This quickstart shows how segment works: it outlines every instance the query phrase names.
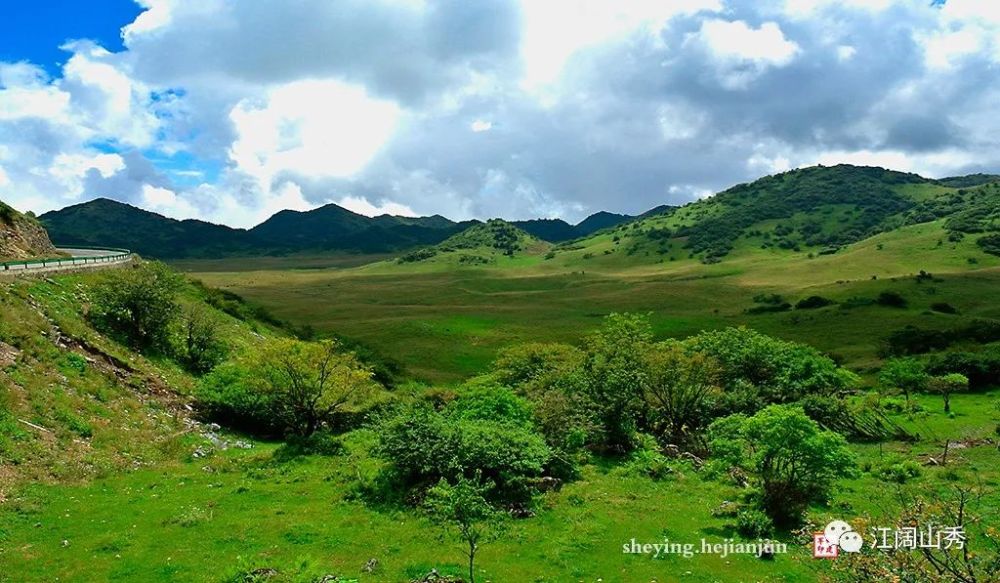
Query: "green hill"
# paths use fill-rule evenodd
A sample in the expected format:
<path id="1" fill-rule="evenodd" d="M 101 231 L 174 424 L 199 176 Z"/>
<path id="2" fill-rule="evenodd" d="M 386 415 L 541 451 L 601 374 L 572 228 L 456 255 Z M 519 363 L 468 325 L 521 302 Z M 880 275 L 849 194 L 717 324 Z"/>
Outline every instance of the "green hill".
<path id="1" fill-rule="evenodd" d="M 427 217 L 403 217 L 384 215 L 373 218 L 358 214 L 334 204 L 329 204 L 319 208 L 304 212 L 287 210 L 279 212 L 263 223 L 250 230 L 250 234 L 259 244 L 292 250 L 312 249 L 341 250 L 375 253 L 397 251 L 425 245 L 433 245 L 462 230 L 471 223 L 456 223 L 438 215 Z"/>
<path id="2" fill-rule="evenodd" d="M 195 220 L 176 220 L 126 204 L 102 198 L 44 214 L 41 219 L 56 242 L 66 245 L 110 245 L 127 248 L 146 256 L 167 259 L 249 255 L 280 254 L 302 251 L 341 251 L 381 253 L 435 244 L 464 229 L 469 223 L 455 223 L 441 216 L 410 218 L 385 215 L 373 218 L 357 214 L 332 204 L 307 212 L 283 210 L 250 231 Z"/>
<path id="3" fill-rule="evenodd" d="M 196 220 L 176 220 L 123 203 L 103 198 L 95 200 L 43 214 L 40 218 L 55 242 L 61 245 L 109 246 L 127 248 L 142 255 L 156 258 L 209 257 L 221 254 L 252 253 L 259 247 L 246 231 Z"/>
<path id="4" fill-rule="evenodd" d="M 498 218 L 486 222 L 476 224 L 434 246 L 413 251 L 402 256 L 396 260 L 396 264 L 423 263 L 432 263 L 438 265 L 496 265 L 500 259 L 510 259 L 541 255 L 550 248 L 549 244 L 533 236 L 514 225 Z"/>
<path id="5" fill-rule="evenodd" d="M 556 246 L 553 265 L 577 263 L 583 257 L 598 259 L 598 263 L 620 267 L 692 260 L 710 264 L 749 254 L 798 255 L 804 258 L 835 254 L 846 246 L 909 225 L 943 221 L 943 237 L 954 243 L 967 235 L 977 241 L 987 233 L 998 230 L 998 185 L 990 182 L 970 188 L 955 188 L 920 176 L 877 168 L 842 165 L 831 167 L 820 166 L 791 171 L 732 187 L 710 198 L 633 221 L 585 239 Z M 987 237 L 982 249 L 990 249 L 992 240 Z"/>

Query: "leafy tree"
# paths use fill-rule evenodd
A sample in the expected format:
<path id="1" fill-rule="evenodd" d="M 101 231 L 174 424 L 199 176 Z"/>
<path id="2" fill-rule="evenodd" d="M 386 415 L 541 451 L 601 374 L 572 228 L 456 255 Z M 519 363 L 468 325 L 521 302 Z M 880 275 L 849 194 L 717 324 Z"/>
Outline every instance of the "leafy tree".
<path id="1" fill-rule="evenodd" d="M 150 262 L 128 268 L 107 271 L 100 280 L 91 290 L 91 307 L 90 316 L 97 326 L 106 332 L 118 335 L 133 348 L 139 350 L 166 349 L 169 344 L 171 326 L 179 312 L 178 294 L 182 284 L 181 277 L 165 265 L 157 262 Z"/>
<path id="2" fill-rule="evenodd" d="M 389 470 L 396 483 L 408 488 L 424 488 L 443 479 L 454 484 L 460 477 L 477 479 L 492 486 L 490 495 L 503 502 L 524 502 L 532 495 L 530 481 L 542 475 L 551 455 L 543 439 L 531 429 L 504 421 L 454 418 L 426 407 L 403 408 L 384 419 L 378 429 L 379 439 L 375 453 L 389 464 Z"/>
<path id="3" fill-rule="evenodd" d="M 922 390 L 926 385 L 928 377 L 923 364 L 918 360 L 911 358 L 898 358 L 887 361 L 878 375 L 879 384 L 885 389 L 899 389 L 904 395 L 908 405 L 910 402 L 910 396 L 912 392 Z"/>
<path id="4" fill-rule="evenodd" d="M 968 390 L 969 386 L 969 379 L 964 375 L 957 373 L 951 373 L 946 375 L 940 376 L 930 377 L 927 382 L 929 388 L 933 391 L 941 394 L 944 402 L 944 412 L 949 414 L 951 410 L 950 403 L 950 398 L 952 393 Z"/>
<path id="5" fill-rule="evenodd" d="M 275 416 L 288 432 L 307 437 L 311 435 L 336 413 L 347 407 L 363 405 L 372 396 L 376 388 L 371 372 L 359 363 L 352 353 L 343 353 L 336 341 L 305 342 L 289 339 L 271 340 L 249 363 L 251 372 L 259 390 L 271 394 Z"/>
<path id="6" fill-rule="evenodd" d="M 442 479 L 433 487 L 429 489 L 425 504 L 431 516 L 446 523 L 467 546 L 468 569 L 470 583 L 475 583 L 475 562 L 476 554 L 482 544 L 499 536 L 502 528 L 505 514 L 492 506 L 487 500 L 487 494 L 490 488 L 475 478 L 471 479 L 460 477 L 453 485 Z"/>
<path id="7" fill-rule="evenodd" d="M 685 341 L 685 345 L 691 350 L 712 357 L 719 363 L 721 370 L 720 380 L 729 399 L 740 398 L 732 407 L 737 410 L 752 411 L 765 404 L 793 402 L 812 394 L 824 395 L 832 394 L 855 385 L 859 381 L 855 375 L 838 367 L 834 361 L 810 347 L 773 338 L 747 328 L 729 328 L 722 330 L 705 332 Z"/>
<path id="8" fill-rule="evenodd" d="M 220 339 L 218 323 L 204 306 L 198 305 L 192 305 L 182 309 L 180 319 L 180 358 L 187 369 L 198 374 L 203 374 L 208 372 L 226 358 L 227 347 Z"/>
<path id="9" fill-rule="evenodd" d="M 672 341 L 656 345 L 646 356 L 646 364 L 648 372 L 644 394 L 645 403 L 649 409 L 649 423 L 657 433 L 675 444 L 689 443 L 708 422 L 715 399 L 720 391 L 718 386 L 719 368 L 713 358 L 697 353 L 689 353 L 680 342 Z"/>
<path id="10" fill-rule="evenodd" d="M 797 406 L 787 405 L 772 405 L 749 417 L 739 414 L 719 419 L 709 427 L 712 452 L 725 462 L 741 468 L 752 476 L 759 488 L 759 506 L 778 524 L 788 525 L 798 521 L 809 503 L 826 501 L 836 480 L 852 472 L 854 465 L 853 457 L 843 437 L 836 433 L 822 429 Z"/>
<path id="11" fill-rule="evenodd" d="M 605 431 L 606 445 L 615 451 L 627 451 L 632 448 L 642 399 L 642 389 L 647 380 L 643 359 L 652 339 L 652 331 L 647 316 L 615 313 L 606 317 L 603 327 L 587 339 L 587 357 L 583 365 L 588 395 L 597 409 Z"/>
<path id="12" fill-rule="evenodd" d="M 493 364 L 493 373 L 498 382 L 511 387 L 520 388 L 530 385 L 544 384 L 553 380 L 554 376 L 562 375 L 578 366 L 583 360 L 583 352 L 572 346 L 553 343 L 525 343 L 502 349 Z"/>

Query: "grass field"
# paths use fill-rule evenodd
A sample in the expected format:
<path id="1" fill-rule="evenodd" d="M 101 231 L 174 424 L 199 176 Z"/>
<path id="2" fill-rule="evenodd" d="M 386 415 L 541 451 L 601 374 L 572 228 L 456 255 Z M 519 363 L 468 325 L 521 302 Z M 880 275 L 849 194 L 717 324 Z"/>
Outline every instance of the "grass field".
<path id="1" fill-rule="evenodd" d="M 367 503 L 355 494 L 358 475 L 368 475 L 376 468 L 365 452 L 373 435 L 359 430 L 346 437 L 347 448 L 340 456 L 285 457 L 275 443 L 257 442 L 252 450 L 230 450 L 197 460 L 190 457 L 129 473 L 112 475 L 82 486 L 30 486 L 0 514 L 0 557 L 6 579 L 18 581 L 242 581 L 256 569 L 275 569 L 288 581 L 311 581 L 325 574 L 357 578 L 368 559 L 377 559 L 379 567 L 362 581 L 406 581 L 435 569 L 461 574 L 462 548 L 449 541 L 438 541 L 439 528 L 407 509 Z M 622 553 L 622 546 L 635 537 L 638 541 L 719 542 L 736 536 L 731 519 L 714 517 L 712 510 L 736 495 L 736 489 L 687 469 L 658 482 L 622 471 L 611 459 L 585 466 L 582 478 L 544 496 L 535 517 L 514 522 L 502 540 L 485 545 L 479 562 L 482 580 L 498 582 L 771 581 L 815 581 L 831 564 L 813 559 L 807 542 L 785 535 L 790 552 L 768 563 L 751 556 L 671 555 L 658 558 Z M 881 481 L 868 472 L 843 483 L 829 507 L 815 507 L 809 517 L 818 525 L 835 518 L 870 517 L 875 525 L 897 514 L 902 493 L 946 496 L 953 485 L 977 483 L 993 492 L 972 509 L 988 524 L 1000 520 L 999 468 L 995 445 L 954 449 L 949 466 L 924 468 L 921 478 L 901 485 Z M 953 419 L 942 414 L 940 399 L 920 395 L 921 413 L 896 420 L 922 436 L 918 443 L 855 446 L 861 464 L 897 454 L 912 458 L 939 451 L 940 440 L 986 438 L 1000 419 L 1000 411 L 991 406 L 1000 393 L 955 396 Z"/>
<path id="2" fill-rule="evenodd" d="M 691 260 L 652 264 L 646 257 L 625 268 L 599 255 L 590 261 L 568 256 L 548 262 L 539 257 L 522 259 L 519 269 L 502 262 L 491 268 L 459 268 L 433 263 L 406 265 L 384 262 L 353 269 L 196 272 L 191 275 L 211 285 L 239 293 L 271 310 L 277 317 L 356 340 L 403 364 L 411 375 L 432 382 L 452 382 L 480 372 L 504 345 L 531 340 L 576 342 L 608 312 L 650 312 L 659 336 L 683 337 L 711 328 L 746 325 L 774 335 L 807 343 L 841 356 L 849 367 L 865 369 L 876 365 L 880 341 L 891 331 L 909 324 L 925 327 L 950 327 L 977 317 L 1000 317 L 1000 304 L 990 299 L 1000 280 L 999 259 L 980 252 L 971 241 L 938 245 L 945 233 L 939 224 L 930 223 L 883 234 L 848 247 L 834 255 L 807 258 L 805 253 L 760 249 L 747 245 L 722 263 L 707 265 Z M 854 297 L 873 298 L 886 289 L 899 292 L 910 301 L 907 310 L 870 306 L 847 310 L 835 306 L 819 310 L 747 315 L 758 293 L 779 293 L 792 302 L 814 294 L 841 301 Z M 930 313 L 930 304 L 943 301 L 955 305 L 959 315 Z M 917 283 L 915 277 L 922 269 L 935 275 L 937 281 Z"/>

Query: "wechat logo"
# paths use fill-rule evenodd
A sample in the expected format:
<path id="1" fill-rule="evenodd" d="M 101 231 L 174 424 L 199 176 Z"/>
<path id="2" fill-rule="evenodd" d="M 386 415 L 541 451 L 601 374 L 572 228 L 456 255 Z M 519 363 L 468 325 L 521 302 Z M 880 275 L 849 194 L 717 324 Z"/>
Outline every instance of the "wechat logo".
<path id="1" fill-rule="evenodd" d="M 848 553 L 855 553 L 860 551 L 864 545 L 862 536 L 854 530 L 846 521 L 834 520 L 827 525 L 822 533 L 814 533 L 814 541 L 813 554 L 814 558 L 836 558 L 841 550 Z"/>

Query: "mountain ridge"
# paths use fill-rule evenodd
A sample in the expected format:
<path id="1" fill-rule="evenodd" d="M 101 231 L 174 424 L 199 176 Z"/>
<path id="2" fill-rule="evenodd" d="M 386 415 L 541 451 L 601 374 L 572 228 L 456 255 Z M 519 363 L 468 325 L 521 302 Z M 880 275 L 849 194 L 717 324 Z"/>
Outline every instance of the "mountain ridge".
<path id="1" fill-rule="evenodd" d="M 732 186 L 713 196 L 678 207 L 661 205 L 636 216 L 600 211 L 573 225 L 561 219 L 533 219 L 506 222 L 536 238 L 560 245 L 575 244 L 604 231 L 645 222 L 662 223 L 685 249 L 707 261 L 716 261 L 727 255 L 751 226 L 764 221 L 792 220 L 794 229 L 805 228 L 800 234 L 777 233 L 773 244 L 832 248 L 889 226 L 890 217 L 899 217 L 924 203 L 917 192 L 944 194 L 953 190 L 985 188 L 1000 181 L 999 175 L 980 174 L 932 179 L 882 168 L 841 164 L 801 168 Z M 124 203 L 102 198 L 43 214 L 40 219 L 59 244 L 112 245 L 126 247 L 148 256 L 169 259 L 191 257 L 285 254 L 303 251 L 341 251 L 355 253 L 397 253 L 437 245 L 468 228 L 485 223 L 475 220 L 456 222 L 442 216 L 404 217 L 385 214 L 369 218 L 332 203 L 306 211 L 282 210 L 250 229 L 237 229 L 194 219 L 176 220 Z M 822 206 L 822 213 L 836 213 L 836 219 L 814 216 Z M 654 235 L 661 244 L 665 239 L 663 229 Z M 664 219 L 673 215 L 680 220 Z"/>

